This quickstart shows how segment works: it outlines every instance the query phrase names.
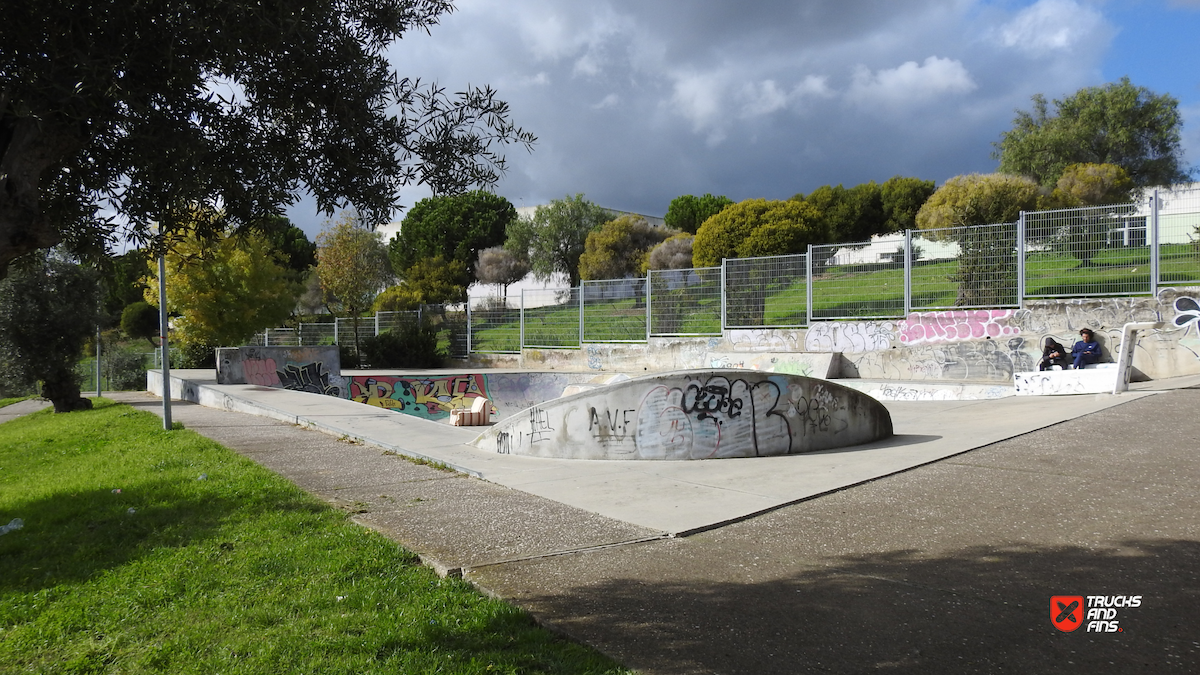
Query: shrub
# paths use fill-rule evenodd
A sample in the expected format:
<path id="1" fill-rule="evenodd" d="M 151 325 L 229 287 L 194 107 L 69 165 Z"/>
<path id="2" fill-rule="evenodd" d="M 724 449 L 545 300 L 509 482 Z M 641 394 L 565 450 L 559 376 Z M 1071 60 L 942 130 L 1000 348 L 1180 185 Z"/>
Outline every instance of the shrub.
<path id="1" fill-rule="evenodd" d="M 203 341 L 188 341 L 180 344 L 177 351 L 172 350 L 171 355 L 176 362 L 170 364 L 172 368 L 187 369 L 215 369 L 216 365 L 215 358 L 215 351 L 218 345 Z"/>
<path id="2" fill-rule="evenodd" d="M 418 324 L 414 323 L 390 330 L 373 337 L 368 337 L 361 340 L 362 357 L 374 367 L 383 368 L 427 368 L 441 366 L 445 355 L 439 351 L 437 345 L 438 337 L 436 329 L 427 323 Z"/>

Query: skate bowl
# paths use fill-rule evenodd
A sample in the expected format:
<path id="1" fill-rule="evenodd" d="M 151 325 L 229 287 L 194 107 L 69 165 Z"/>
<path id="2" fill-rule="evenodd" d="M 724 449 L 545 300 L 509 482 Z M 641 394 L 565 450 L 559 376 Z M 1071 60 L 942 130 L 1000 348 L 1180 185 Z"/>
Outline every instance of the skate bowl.
<path id="1" fill-rule="evenodd" d="M 882 403 L 861 392 L 822 379 L 750 370 L 710 369 L 662 373 L 623 381 L 540 403 L 496 423 L 475 439 L 474 446 L 502 454 L 575 459 L 618 460 L 678 460 L 789 455 L 841 448 L 889 438 L 894 434 L 890 414 Z"/>

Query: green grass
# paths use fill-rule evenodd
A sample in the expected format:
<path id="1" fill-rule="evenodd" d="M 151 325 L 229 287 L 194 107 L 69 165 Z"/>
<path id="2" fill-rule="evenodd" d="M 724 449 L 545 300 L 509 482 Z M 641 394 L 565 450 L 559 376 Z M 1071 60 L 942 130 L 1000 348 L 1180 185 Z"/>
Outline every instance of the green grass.
<path id="1" fill-rule="evenodd" d="M 1098 250 L 1088 266 L 1072 256 L 1056 252 L 1029 253 L 1026 262 L 1026 297 L 1084 296 L 1114 294 L 1148 294 L 1150 289 L 1149 247 L 1123 247 Z M 900 264 L 831 266 L 813 280 L 813 320 L 858 317 L 902 317 L 904 306 L 904 273 Z M 799 277 L 791 281 L 744 289 L 728 289 L 731 325 L 806 326 L 806 279 Z M 587 341 L 640 341 L 645 337 L 644 306 L 638 308 L 631 299 L 601 303 L 588 302 L 584 330 Z M 917 262 L 912 271 L 913 309 L 954 308 L 958 295 L 958 285 L 951 280 L 958 268 L 957 259 Z M 526 310 L 525 344 L 573 348 L 579 345 L 579 315 L 576 307 L 546 307 Z M 672 317 L 671 301 L 655 297 L 651 302 L 655 331 L 700 334 L 719 333 L 719 299 L 684 303 L 678 317 Z M 1200 253 L 1193 246 L 1171 244 L 1160 247 L 1160 275 L 1164 284 L 1200 282 Z M 471 346 L 478 351 L 519 351 L 520 325 L 515 318 L 475 328 Z M 764 296 L 761 317 L 750 316 L 750 298 Z M 1004 281 L 1013 294 L 1009 306 L 1017 304 L 1015 270 L 1012 277 Z"/>
<path id="2" fill-rule="evenodd" d="M 0 408 L 6 407 L 6 406 L 36 397 L 34 394 L 29 396 L 20 397 L 4 398 L 0 398 Z"/>
<path id="3" fill-rule="evenodd" d="M 563 640 L 536 626 L 528 615 L 505 603 L 485 597 L 461 580 L 441 579 L 400 546 L 347 520 L 347 514 L 328 507 L 268 471 L 190 431 L 163 432 L 157 417 L 100 399 L 95 410 L 62 415 L 40 412 L 0 425 L 0 522 L 22 517 L 25 528 L 0 536 L 0 672 L 7 673 L 609 673 L 626 671 L 590 649 Z"/>

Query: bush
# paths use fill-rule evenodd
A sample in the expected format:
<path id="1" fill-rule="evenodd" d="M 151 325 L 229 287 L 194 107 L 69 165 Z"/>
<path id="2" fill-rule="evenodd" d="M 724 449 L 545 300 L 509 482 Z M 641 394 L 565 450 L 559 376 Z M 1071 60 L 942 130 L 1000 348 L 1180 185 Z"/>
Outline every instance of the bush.
<path id="1" fill-rule="evenodd" d="M 122 311 L 120 323 L 122 332 L 131 339 L 146 339 L 154 346 L 153 338 L 160 334 L 160 316 L 159 309 L 145 302 L 136 302 L 129 305 Z"/>
<path id="2" fill-rule="evenodd" d="M 362 338 L 361 342 L 362 356 L 371 366 L 379 368 L 428 368 L 441 366 L 445 355 L 437 349 L 438 334 L 435 328 L 427 323 L 418 325 L 414 323 L 385 332 L 373 337 Z"/>
<path id="3" fill-rule="evenodd" d="M 177 361 L 170 364 L 171 368 L 188 369 L 215 369 L 216 365 L 215 358 L 215 352 L 217 345 L 203 341 L 190 341 L 179 344 L 178 351 L 172 350 L 171 355 Z"/>
<path id="4" fill-rule="evenodd" d="M 145 358 L 143 354 L 130 352 L 118 351 L 105 356 L 102 368 L 106 373 L 108 380 L 108 387 L 115 391 L 141 391 L 146 389 L 146 373 Z"/>

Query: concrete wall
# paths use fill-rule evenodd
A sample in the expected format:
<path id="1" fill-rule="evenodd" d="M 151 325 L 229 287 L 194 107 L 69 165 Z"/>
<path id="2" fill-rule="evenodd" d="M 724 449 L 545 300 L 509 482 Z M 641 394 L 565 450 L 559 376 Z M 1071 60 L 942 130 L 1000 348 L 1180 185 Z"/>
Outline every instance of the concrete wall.
<path id="1" fill-rule="evenodd" d="M 317 393 L 345 398 L 349 395 L 348 381 L 341 376 L 339 351 L 337 346 L 277 347 L 248 346 L 244 347 L 217 349 L 217 384 L 248 384 Z"/>
<path id="2" fill-rule="evenodd" d="M 474 443 L 480 448 L 505 454 L 582 459 L 676 460 L 783 455 L 839 448 L 891 437 L 892 420 L 883 405 L 865 394 L 824 380 L 784 374 L 769 374 L 748 370 L 706 370 L 660 374 L 627 380 L 602 388 L 548 401 L 502 421 L 485 431 Z"/>
<path id="3" fill-rule="evenodd" d="M 941 381 L 1011 384 L 1014 373 L 1036 370 L 1044 338 L 1051 337 L 1069 346 L 1077 339 L 1079 328 L 1090 327 L 1097 333 L 1106 361 L 1112 361 L 1120 343 L 1122 326 L 1129 321 L 1163 321 L 1167 328 L 1138 334 L 1133 360 L 1134 377 L 1155 379 L 1200 373 L 1200 287 L 1164 289 L 1157 296 L 1027 301 L 1023 309 L 933 311 L 912 313 L 903 319 L 817 322 L 806 329 L 767 329 L 727 330 L 718 338 L 652 338 L 648 344 L 590 344 L 570 350 L 525 350 L 520 357 L 473 355 L 473 363 L 517 366 L 541 370 L 605 371 L 635 373 L 712 367 L 726 363 L 771 372 L 806 372 L 810 375 L 878 380 Z M 827 376 L 820 374 L 825 365 L 812 359 L 813 354 L 832 354 Z"/>

